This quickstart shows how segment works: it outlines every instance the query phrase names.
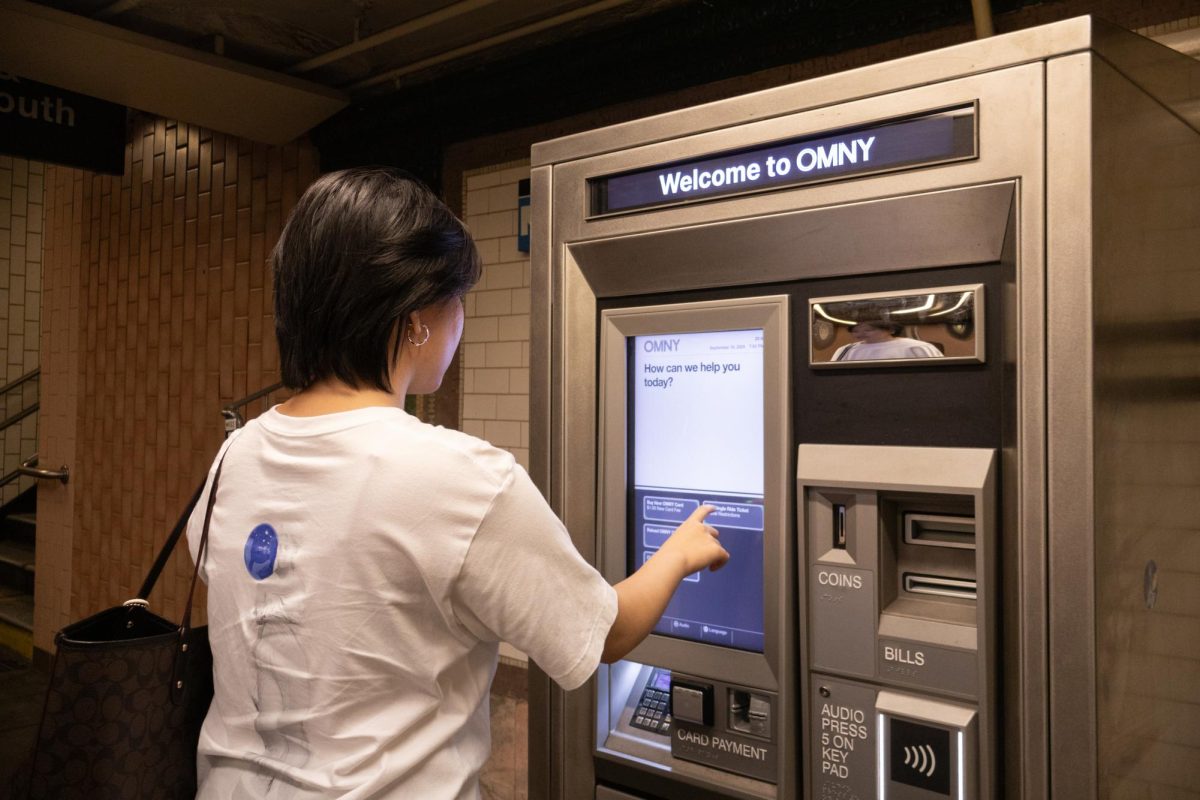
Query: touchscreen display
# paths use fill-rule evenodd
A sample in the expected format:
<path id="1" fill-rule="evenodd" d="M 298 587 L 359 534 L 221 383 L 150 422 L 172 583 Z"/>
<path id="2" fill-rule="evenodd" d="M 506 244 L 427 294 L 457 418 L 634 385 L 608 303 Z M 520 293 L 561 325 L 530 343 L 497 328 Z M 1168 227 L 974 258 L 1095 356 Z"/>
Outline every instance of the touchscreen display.
<path id="1" fill-rule="evenodd" d="M 700 504 L 716 507 L 706 520 L 720 532 L 720 542 L 730 552 L 731 559 L 721 571 L 695 573 L 684 580 L 654 631 L 658 634 L 756 652 L 763 650 L 763 548 L 764 508 L 763 330 L 757 329 L 629 337 L 630 460 L 628 546 L 631 572 L 647 560 Z"/>

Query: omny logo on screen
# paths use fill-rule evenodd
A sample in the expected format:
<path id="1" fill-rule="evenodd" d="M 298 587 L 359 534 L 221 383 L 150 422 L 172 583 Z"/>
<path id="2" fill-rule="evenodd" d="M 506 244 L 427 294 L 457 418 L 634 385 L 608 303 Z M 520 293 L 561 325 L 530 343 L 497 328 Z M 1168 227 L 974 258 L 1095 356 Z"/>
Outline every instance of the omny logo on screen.
<path id="1" fill-rule="evenodd" d="M 633 466 L 629 546 L 634 568 L 649 559 L 683 521 L 702 504 L 714 507 L 706 521 L 715 527 L 731 557 L 724 570 L 689 575 L 674 596 L 655 631 L 661 634 L 734 648 L 761 652 L 763 644 L 763 537 L 764 533 L 763 392 L 763 334 L 760 329 L 633 337 L 630 346 Z"/>

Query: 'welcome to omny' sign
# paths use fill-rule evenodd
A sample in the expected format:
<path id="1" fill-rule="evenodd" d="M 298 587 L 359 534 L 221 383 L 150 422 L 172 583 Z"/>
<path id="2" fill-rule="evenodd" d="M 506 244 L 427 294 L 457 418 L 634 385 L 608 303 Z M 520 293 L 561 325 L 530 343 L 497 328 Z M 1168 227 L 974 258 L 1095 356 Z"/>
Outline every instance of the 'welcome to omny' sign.
<path id="1" fill-rule="evenodd" d="M 972 104 L 862 127 L 774 142 L 760 147 L 716 154 L 699 159 L 672 163 L 590 180 L 591 214 L 598 215 L 791 186 L 865 174 L 977 157 L 976 106 Z"/>

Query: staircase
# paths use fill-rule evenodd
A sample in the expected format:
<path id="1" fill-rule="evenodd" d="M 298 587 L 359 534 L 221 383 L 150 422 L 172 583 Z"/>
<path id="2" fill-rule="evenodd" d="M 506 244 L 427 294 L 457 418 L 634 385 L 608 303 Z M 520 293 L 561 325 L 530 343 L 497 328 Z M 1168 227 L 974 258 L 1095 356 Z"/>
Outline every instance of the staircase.
<path id="1" fill-rule="evenodd" d="M 21 493 L 15 500 L 0 508 L 0 644 L 28 659 L 32 657 L 33 606 L 36 515 L 36 486 Z"/>
<path id="2" fill-rule="evenodd" d="M 33 603 L 37 494 L 36 481 L 29 466 L 36 461 L 36 456 L 23 460 L 22 447 L 35 447 L 40 370 L 35 369 L 0 388 L 0 454 L 4 455 L 0 468 L 0 653 L 5 648 L 27 659 L 32 658 Z"/>

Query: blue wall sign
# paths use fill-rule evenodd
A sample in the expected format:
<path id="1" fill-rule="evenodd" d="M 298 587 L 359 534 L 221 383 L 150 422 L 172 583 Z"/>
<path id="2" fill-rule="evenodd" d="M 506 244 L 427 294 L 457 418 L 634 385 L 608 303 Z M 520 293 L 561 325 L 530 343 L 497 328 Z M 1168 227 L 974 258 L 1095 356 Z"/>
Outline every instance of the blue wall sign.
<path id="1" fill-rule="evenodd" d="M 518 235 L 517 250 L 524 253 L 530 252 L 530 179 L 521 179 L 518 185 Z"/>
<path id="2" fill-rule="evenodd" d="M 589 180 L 592 215 L 628 211 L 824 181 L 977 157 L 976 108 L 973 104 L 860 128 L 778 142 L 752 149 L 729 152 Z"/>

